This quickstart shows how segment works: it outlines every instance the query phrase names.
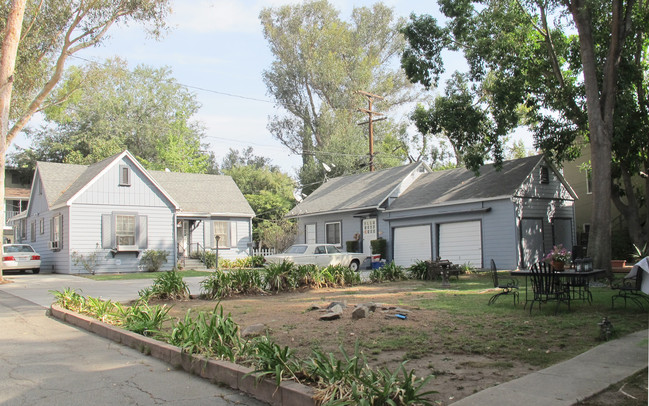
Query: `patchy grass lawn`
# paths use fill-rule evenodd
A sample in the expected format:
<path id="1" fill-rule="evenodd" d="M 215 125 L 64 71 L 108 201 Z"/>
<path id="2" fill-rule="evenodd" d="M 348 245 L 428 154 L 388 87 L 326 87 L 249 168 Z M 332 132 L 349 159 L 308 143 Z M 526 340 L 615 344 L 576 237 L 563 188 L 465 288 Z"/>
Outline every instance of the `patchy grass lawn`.
<path id="1" fill-rule="evenodd" d="M 648 328 L 647 314 L 631 304 L 625 309 L 620 301 L 611 309 L 611 296 L 614 292 L 607 288 L 592 288 L 594 303 L 573 302 L 570 312 L 563 304 L 554 316 L 554 304 L 544 305 L 539 312 L 536 306 L 531 315 L 522 303 L 514 306 L 511 296 L 502 296 L 493 306 L 486 306 L 494 292 L 489 274 L 462 275 L 459 281 L 452 280 L 450 289 L 442 289 L 440 282 L 409 281 L 355 286 L 342 289 L 309 290 L 275 295 L 235 297 L 222 300 L 220 304 L 243 329 L 251 324 L 264 323 L 270 337 L 281 345 L 293 347 L 301 357 L 309 357 L 313 347 L 338 354 L 341 347 L 350 353 L 358 343 L 371 365 L 395 370 L 401 362 L 408 359 L 407 369 L 414 369 L 417 376 L 435 375 L 427 388 L 440 392 L 432 397 L 437 404 L 445 405 L 478 391 L 573 357 L 601 343 L 598 323 L 606 316 L 612 322 L 617 336 Z M 378 310 L 365 319 L 351 320 L 352 305 L 369 302 L 402 308 L 408 311 L 406 320 L 397 319 L 392 313 Z M 172 303 L 171 316 L 182 319 L 187 311 L 213 310 L 217 302 L 196 300 Z M 320 311 L 307 311 L 311 305 L 325 306 L 334 301 L 345 302 L 347 306 L 342 318 L 334 321 L 319 321 Z"/>

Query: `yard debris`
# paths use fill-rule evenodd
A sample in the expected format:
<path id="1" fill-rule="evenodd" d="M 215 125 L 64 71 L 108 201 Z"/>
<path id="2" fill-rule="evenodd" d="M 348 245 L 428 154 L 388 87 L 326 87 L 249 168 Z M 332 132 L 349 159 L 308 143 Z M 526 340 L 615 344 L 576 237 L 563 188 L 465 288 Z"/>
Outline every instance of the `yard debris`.
<path id="1" fill-rule="evenodd" d="M 339 304 L 336 304 L 329 308 L 328 312 L 320 316 L 320 320 L 334 320 L 339 319 L 342 315 L 343 311 L 343 307 Z"/>
<path id="2" fill-rule="evenodd" d="M 261 323 L 251 325 L 242 330 L 241 337 L 253 337 L 258 336 L 264 333 L 265 333 L 267 328 L 265 324 Z"/>
<path id="3" fill-rule="evenodd" d="M 309 306 L 306 311 L 313 311 L 322 309 L 317 305 L 313 304 Z"/>
<path id="4" fill-rule="evenodd" d="M 364 305 L 360 305 L 356 307 L 352 313 L 352 319 L 355 320 L 361 319 L 367 317 L 369 313 L 369 308 Z"/>

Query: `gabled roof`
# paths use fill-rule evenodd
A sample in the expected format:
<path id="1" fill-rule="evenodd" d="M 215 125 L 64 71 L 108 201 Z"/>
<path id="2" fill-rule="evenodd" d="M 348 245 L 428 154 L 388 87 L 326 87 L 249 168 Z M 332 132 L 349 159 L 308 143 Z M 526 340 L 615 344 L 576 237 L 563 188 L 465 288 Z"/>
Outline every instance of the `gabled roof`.
<path id="1" fill-rule="evenodd" d="M 377 209 L 386 201 L 408 176 L 424 164 L 419 162 L 406 165 L 377 171 L 339 177 L 328 180 L 288 213 L 286 217 L 294 217 L 306 215 L 322 214 L 330 212 L 353 211 L 368 209 Z"/>
<path id="2" fill-rule="evenodd" d="M 217 214 L 248 217 L 254 217 L 254 212 L 234 181 L 230 176 L 156 171 L 150 171 L 150 173 L 166 191 L 172 195 L 180 207 L 179 214 Z"/>
<path id="3" fill-rule="evenodd" d="M 544 160 L 542 155 L 528 157 L 504 162 L 501 170 L 497 171 L 493 163 L 480 167 L 480 176 L 476 176 L 473 172 L 465 168 L 459 168 L 429 173 L 421 176 L 391 205 L 389 211 L 395 211 L 455 203 L 465 201 L 487 200 L 501 198 L 512 198 L 530 175 Z"/>
<path id="4" fill-rule="evenodd" d="M 179 212 L 207 215 L 211 214 L 238 215 L 251 218 L 255 214 L 230 176 L 150 171 L 145 170 L 139 163 L 127 150 L 118 154 L 88 166 L 84 165 L 38 162 L 36 172 L 42 181 L 43 191 L 49 209 L 69 204 L 103 173 L 125 157 L 135 164 L 151 182 L 169 201 Z"/>

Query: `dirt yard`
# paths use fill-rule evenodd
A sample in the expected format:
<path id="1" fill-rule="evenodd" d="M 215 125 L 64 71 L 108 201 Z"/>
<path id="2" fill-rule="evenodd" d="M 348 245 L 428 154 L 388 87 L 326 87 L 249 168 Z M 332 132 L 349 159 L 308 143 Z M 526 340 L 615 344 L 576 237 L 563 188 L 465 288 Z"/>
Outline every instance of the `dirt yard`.
<path id="1" fill-rule="evenodd" d="M 417 377 L 434 376 L 429 382 L 428 389 L 438 391 L 432 397 L 436 404 L 446 405 L 484 389 L 529 373 L 539 368 L 513 361 L 507 358 L 494 358 L 448 349 L 454 335 L 461 335 L 463 326 L 450 320 L 447 312 L 417 309 L 417 301 L 425 297 L 430 297 L 430 293 L 418 292 L 419 282 L 402 282 L 397 284 L 364 285 L 343 289 L 324 289 L 264 296 L 251 296 L 226 299 L 221 302 L 225 313 L 230 313 L 243 330 L 248 326 L 263 323 L 271 337 L 282 346 L 289 346 L 297 350 L 300 356 L 308 357 L 312 348 L 318 348 L 338 354 L 341 344 L 349 353 L 353 353 L 355 343 L 359 341 L 370 364 L 376 367 L 387 367 L 393 371 L 406 359 L 406 370 L 414 369 Z M 214 309 L 215 302 L 193 300 L 186 302 L 175 302 L 170 315 L 181 318 L 192 307 L 193 311 Z M 324 313 L 319 310 L 308 310 L 313 306 L 325 307 L 332 302 L 344 302 L 346 307 L 340 320 L 322 321 L 318 318 Z M 380 303 L 386 308 L 394 307 L 398 309 L 386 310 L 379 308 L 364 319 L 352 320 L 352 312 L 355 305 L 369 302 Z M 407 315 L 406 321 L 395 317 L 395 310 Z M 438 334 L 435 326 L 445 326 L 446 334 Z"/>

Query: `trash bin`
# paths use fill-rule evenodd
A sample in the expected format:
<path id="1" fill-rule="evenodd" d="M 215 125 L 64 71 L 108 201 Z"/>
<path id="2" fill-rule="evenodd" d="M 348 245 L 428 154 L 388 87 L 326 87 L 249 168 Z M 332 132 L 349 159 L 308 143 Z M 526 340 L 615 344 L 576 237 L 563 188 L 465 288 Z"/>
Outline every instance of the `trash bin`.
<path id="1" fill-rule="evenodd" d="M 380 262 L 381 258 L 381 255 L 379 254 L 373 254 L 371 257 L 372 261 L 373 262 L 371 263 Z"/>

